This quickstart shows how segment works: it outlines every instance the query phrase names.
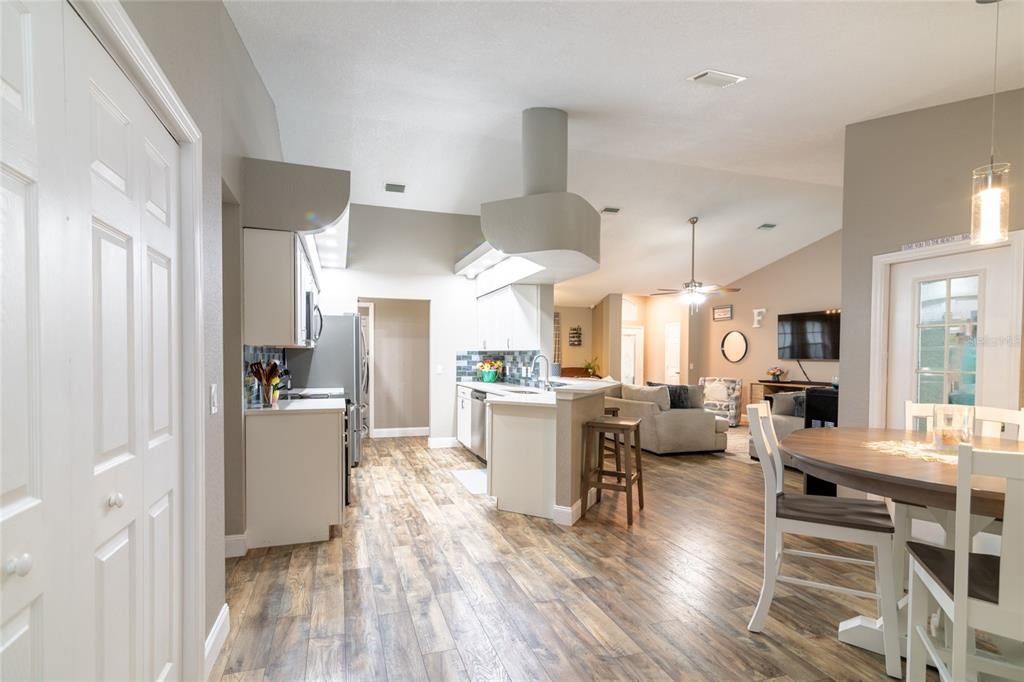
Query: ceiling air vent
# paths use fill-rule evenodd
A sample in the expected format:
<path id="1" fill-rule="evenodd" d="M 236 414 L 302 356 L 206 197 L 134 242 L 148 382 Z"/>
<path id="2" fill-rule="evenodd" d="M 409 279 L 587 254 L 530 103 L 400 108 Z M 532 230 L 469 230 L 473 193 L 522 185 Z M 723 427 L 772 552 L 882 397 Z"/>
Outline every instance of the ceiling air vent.
<path id="1" fill-rule="evenodd" d="M 770 231 L 776 228 L 777 225 L 772 223 L 763 223 L 756 228 L 757 230 L 766 231 Z"/>
<path id="2" fill-rule="evenodd" d="M 618 214 L 622 209 L 618 207 L 607 206 L 609 207 L 604 207 L 601 211 L 601 213 L 606 214 Z"/>
<path id="3" fill-rule="evenodd" d="M 691 76 L 687 79 L 694 82 L 715 87 L 723 88 L 731 86 L 746 80 L 747 77 L 729 73 L 713 70 L 705 70 Z"/>
<path id="4" fill-rule="evenodd" d="M 406 185 L 402 184 L 390 183 L 385 183 L 385 192 L 404 193 L 406 189 Z"/>

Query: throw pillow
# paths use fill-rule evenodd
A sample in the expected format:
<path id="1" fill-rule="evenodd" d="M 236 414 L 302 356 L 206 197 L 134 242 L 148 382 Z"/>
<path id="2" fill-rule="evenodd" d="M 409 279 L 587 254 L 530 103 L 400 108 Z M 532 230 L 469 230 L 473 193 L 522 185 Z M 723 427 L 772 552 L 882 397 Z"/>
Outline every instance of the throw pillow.
<path id="1" fill-rule="evenodd" d="M 648 381 L 647 384 L 648 387 L 659 387 L 663 386 L 667 388 L 670 396 L 670 409 L 686 409 L 690 407 L 688 395 L 688 387 L 685 385 L 673 385 Z"/>
<path id="2" fill-rule="evenodd" d="M 806 392 L 800 392 L 793 397 L 794 405 L 794 416 L 803 418 L 805 415 L 805 408 Z"/>
<path id="3" fill-rule="evenodd" d="M 654 387 L 649 387 L 634 385 L 622 385 L 622 398 L 626 400 L 630 400 L 655 403 L 661 412 L 670 409 L 670 398 L 668 389 L 664 386 Z"/>

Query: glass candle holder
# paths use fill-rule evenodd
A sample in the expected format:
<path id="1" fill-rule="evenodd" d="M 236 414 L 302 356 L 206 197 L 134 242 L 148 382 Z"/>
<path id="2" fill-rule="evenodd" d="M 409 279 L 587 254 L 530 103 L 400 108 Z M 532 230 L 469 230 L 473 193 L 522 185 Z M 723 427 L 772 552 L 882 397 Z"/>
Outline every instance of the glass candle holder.
<path id="1" fill-rule="evenodd" d="M 933 412 L 933 442 L 936 449 L 947 450 L 955 450 L 961 443 L 970 442 L 973 438 L 975 410 L 973 406 L 961 405 L 936 405 Z"/>

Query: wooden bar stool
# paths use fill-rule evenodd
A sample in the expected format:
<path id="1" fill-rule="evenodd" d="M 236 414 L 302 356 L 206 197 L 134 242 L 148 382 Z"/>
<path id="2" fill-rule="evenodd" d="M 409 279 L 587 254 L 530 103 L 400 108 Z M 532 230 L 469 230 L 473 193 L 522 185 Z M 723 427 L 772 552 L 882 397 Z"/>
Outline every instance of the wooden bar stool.
<path id="1" fill-rule="evenodd" d="M 615 456 L 617 470 L 622 470 L 621 455 L 625 445 L 620 443 L 620 437 L 616 434 L 612 434 L 611 442 L 606 438 L 604 441 L 604 457 L 610 454 Z M 604 412 L 605 416 L 614 417 L 618 417 L 620 409 L 619 407 L 605 407 Z"/>
<path id="2" fill-rule="evenodd" d="M 597 501 L 601 500 L 603 490 L 613 490 L 625 492 L 627 508 L 627 523 L 631 525 L 633 521 L 632 488 L 636 484 L 640 510 L 644 507 L 640 434 L 640 420 L 616 417 L 605 417 L 589 421 L 584 424 L 582 467 L 582 509 L 581 518 L 585 514 L 590 488 L 597 488 Z M 625 457 L 621 457 L 614 470 L 604 468 L 604 449 L 603 445 L 606 434 L 611 435 L 618 451 L 620 435 Z M 634 452 L 634 461 L 629 457 L 630 437 Z M 605 481 L 606 476 L 614 478 L 614 482 Z"/>

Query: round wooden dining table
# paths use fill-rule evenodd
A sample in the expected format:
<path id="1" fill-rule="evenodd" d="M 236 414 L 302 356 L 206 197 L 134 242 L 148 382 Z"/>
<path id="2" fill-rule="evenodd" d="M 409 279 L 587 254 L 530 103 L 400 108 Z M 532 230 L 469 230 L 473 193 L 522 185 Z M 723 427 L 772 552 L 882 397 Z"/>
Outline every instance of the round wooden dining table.
<path id="1" fill-rule="evenodd" d="M 915 507 L 933 518 L 944 529 L 947 547 L 951 545 L 956 497 L 957 475 L 956 451 L 940 452 L 931 448 L 932 435 L 928 433 L 884 429 L 839 427 L 835 428 L 812 428 L 795 431 L 781 441 L 780 448 L 790 455 L 798 468 L 808 475 L 864 492 L 892 499 L 895 526 L 893 571 L 898 585 L 904 585 L 907 568 L 906 544 Z M 978 531 L 1002 516 L 1005 493 L 1005 480 L 975 475 L 972 481 L 972 510 Z M 881 619 L 859 614 L 840 623 L 838 637 L 840 641 L 879 653 L 884 651 Z M 975 448 L 1024 453 L 1024 442 L 978 437 L 971 440 Z M 906 654 L 905 599 L 900 604 L 901 647 Z"/>
<path id="2" fill-rule="evenodd" d="M 780 447 L 793 458 L 804 473 L 827 481 L 908 504 L 953 511 L 956 503 L 957 466 L 955 460 L 956 450 L 943 454 L 930 449 L 932 434 L 899 430 L 839 427 L 797 430 L 782 440 Z M 972 484 L 972 514 L 997 518 L 1002 515 L 1005 486 L 1004 479 L 976 476 Z M 975 449 L 988 449 L 1024 453 L 1024 442 L 978 437 L 972 439 Z"/>

